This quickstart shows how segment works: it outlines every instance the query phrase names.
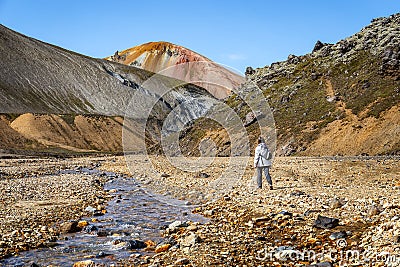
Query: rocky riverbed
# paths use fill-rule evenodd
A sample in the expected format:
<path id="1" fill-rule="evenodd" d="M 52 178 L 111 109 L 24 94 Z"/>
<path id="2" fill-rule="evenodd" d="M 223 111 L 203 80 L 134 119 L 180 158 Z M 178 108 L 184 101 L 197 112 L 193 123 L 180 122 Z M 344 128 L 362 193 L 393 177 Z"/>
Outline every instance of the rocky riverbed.
<path id="1" fill-rule="evenodd" d="M 71 220 L 76 220 L 88 214 L 85 208 L 90 205 L 97 207 L 105 205 L 110 197 L 102 190 L 106 177 L 101 178 L 83 174 L 75 174 L 61 173 L 65 169 L 79 170 L 85 167 L 95 167 L 97 160 L 92 158 L 66 159 L 53 159 L 17 158 L 15 159 L 0 159 L 0 166 L 0 210 L 1 223 L 0 228 L 0 259 L 9 256 L 16 255 L 23 251 L 39 247 L 52 247 L 58 239 L 59 235 L 66 227 L 65 223 Z"/>
<path id="2" fill-rule="evenodd" d="M 379 158 L 357 157 L 341 158 L 291 158 L 277 158 L 271 171 L 274 183 L 274 191 L 267 188 L 259 190 L 255 188 L 253 169 L 248 168 L 233 188 L 213 203 L 195 208 L 194 211 L 210 218 L 209 222 L 205 224 L 165 231 L 164 236 L 170 238 L 171 242 L 167 251 L 158 254 L 147 260 L 150 266 L 178 266 L 182 265 L 201 266 L 303 266 L 315 264 L 312 266 L 400 266 L 400 203 L 399 199 L 400 185 L 400 167 L 398 158 L 383 157 Z M 131 160 L 131 167 L 147 186 L 163 194 L 186 198 L 188 190 L 200 189 L 205 180 L 198 175 L 174 169 L 165 158 L 155 157 L 148 161 L 142 158 Z M 217 158 L 203 173 L 212 181 L 221 175 L 222 169 L 228 166 L 227 159 Z M 115 163 L 103 166 L 109 170 L 124 170 L 123 158 L 118 158 Z"/>
<path id="3" fill-rule="evenodd" d="M 178 221 L 171 224 L 162 231 L 165 241 L 159 244 L 149 242 L 144 250 L 132 250 L 132 257 L 120 261 L 120 265 L 177 266 L 305 266 L 315 264 L 314 266 L 400 266 L 400 168 L 398 158 L 383 157 L 377 158 L 290 158 L 276 158 L 271 173 L 274 183 L 274 191 L 266 187 L 260 190 L 256 189 L 253 178 L 254 170 L 249 166 L 230 190 L 226 190 L 212 203 L 193 207 L 193 212 L 209 217 L 210 221 L 204 224 Z M 0 251 L 2 257 L 39 246 L 50 246 L 57 238 L 63 222 L 87 216 L 86 207 L 104 205 L 110 197 L 101 187 L 104 182 L 93 176 L 81 174 L 78 179 L 67 173 L 53 174 L 62 169 L 77 169 L 85 167 L 95 167 L 101 170 L 129 174 L 124 157 L 112 157 L 72 159 L 4 159 L 0 161 L 1 178 L 0 183 L 2 195 L 0 199 L 1 232 Z M 191 204 L 189 191 L 199 191 L 220 177 L 225 167 L 236 168 L 229 165 L 227 158 L 217 158 L 205 169 L 193 173 L 176 169 L 164 157 L 151 157 L 133 156 L 129 165 L 133 176 L 145 186 L 163 195 L 180 199 L 187 204 Z M 88 259 L 85 264 L 96 265 Z M 201 165 L 203 160 L 198 160 L 197 164 Z"/>

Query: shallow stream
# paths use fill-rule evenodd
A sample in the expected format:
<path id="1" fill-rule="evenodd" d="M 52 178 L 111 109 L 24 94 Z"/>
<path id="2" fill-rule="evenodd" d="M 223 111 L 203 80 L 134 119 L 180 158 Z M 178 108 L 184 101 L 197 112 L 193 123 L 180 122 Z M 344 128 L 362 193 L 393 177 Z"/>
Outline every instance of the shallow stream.
<path id="1" fill-rule="evenodd" d="M 54 247 L 33 250 L 21 253 L 18 257 L 8 258 L 0 262 L 0 266 L 29 266 L 33 262 L 41 266 L 72 266 L 75 262 L 89 259 L 97 263 L 108 265 L 136 254 L 152 254 L 141 249 L 132 249 L 118 245 L 118 241 L 131 241 L 138 240 L 142 241 L 151 240 L 157 243 L 162 243 L 161 230 L 176 220 L 187 221 L 194 221 L 205 222 L 204 218 L 198 215 L 192 214 L 188 208 L 172 206 L 161 202 L 144 190 L 133 178 L 120 176 L 109 172 L 101 172 L 95 169 L 88 169 L 84 168 L 79 170 L 66 170 L 61 173 L 95 175 L 106 175 L 111 179 L 105 185 L 105 190 L 112 190 L 114 198 L 106 206 L 107 213 L 98 217 L 99 222 L 92 222 L 90 217 L 81 219 L 88 221 L 100 231 L 105 232 L 106 236 L 100 237 L 96 234 L 90 234 L 83 231 L 75 234 L 68 234 L 61 236 Z"/>

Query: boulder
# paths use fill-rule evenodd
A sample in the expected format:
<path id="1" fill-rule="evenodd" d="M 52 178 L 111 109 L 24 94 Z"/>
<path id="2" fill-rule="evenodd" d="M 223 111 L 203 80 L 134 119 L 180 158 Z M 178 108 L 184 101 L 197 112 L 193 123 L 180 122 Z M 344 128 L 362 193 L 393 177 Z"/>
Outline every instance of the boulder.
<path id="1" fill-rule="evenodd" d="M 197 231 L 198 229 L 197 225 L 193 224 L 188 227 L 187 228 L 188 231 Z"/>
<path id="2" fill-rule="evenodd" d="M 103 258 L 111 255 L 112 254 L 108 254 L 103 251 L 101 251 L 94 257 L 99 258 Z"/>
<path id="3" fill-rule="evenodd" d="M 209 178 L 210 176 L 210 175 L 204 172 L 200 172 L 198 175 L 199 178 Z"/>
<path id="4" fill-rule="evenodd" d="M 354 44 L 352 42 L 345 40 L 341 40 L 338 44 L 337 46 L 339 51 L 340 51 L 341 54 L 344 54 L 348 52 L 353 48 Z"/>
<path id="5" fill-rule="evenodd" d="M 174 222 L 168 225 L 168 230 L 169 228 L 170 233 L 173 233 L 177 231 L 179 229 L 177 228 L 187 227 L 188 225 L 188 223 L 186 222 L 178 221 L 174 221 Z"/>
<path id="6" fill-rule="evenodd" d="M 85 232 L 90 234 L 91 233 L 97 233 L 98 229 L 96 226 L 92 225 L 88 225 L 84 227 L 83 230 Z"/>
<path id="7" fill-rule="evenodd" d="M 95 265 L 95 264 L 92 260 L 89 260 L 85 261 L 81 261 L 74 263 L 73 267 L 94 267 Z"/>
<path id="8" fill-rule="evenodd" d="M 300 58 L 292 54 L 289 55 L 287 60 L 289 64 L 296 64 L 300 62 Z"/>
<path id="9" fill-rule="evenodd" d="M 246 114 L 245 120 L 244 127 L 246 127 L 250 125 L 255 122 L 257 118 L 256 119 L 256 115 L 252 112 L 250 112 Z"/>
<path id="10" fill-rule="evenodd" d="M 171 244 L 161 244 L 157 246 L 155 250 L 155 253 L 159 253 L 167 251 L 171 246 Z"/>
<path id="11" fill-rule="evenodd" d="M 318 215 L 318 216 L 314 223 L 313 227 L 325 229 L 331 229 L 337 227 L 339 223 L 339 219 L 335 218 L 332 218 L 324 216 Z"/>
<path id="12" fill-rule="evenodd" d="M 155 242 L 151 240 L 146 240 L 148 241 L 145 241 L 146 246 L 149 247 L 155 247 L 156 245 L 156 243 Z"/>
<path id="13" fill-rule="evenodd" d="M 204 215 L 207 216 L 211 216 L 215 214 L 215 210 L 213 208 L 212 210 L 208 210 L 204 211 Z"/>
<path id="14" fill-rule="evenodd" d="M 78 228 L 83 228 L 89 225 L 89 223 L 87 221 L 83 220 L 81 221 L 79 221 L 78 224 Z"/>
<path id="15" fill-rule="evenodd" d="M 104 237 L 108 236 L 109 233 L 108 232 L 104 230 L 99 230 L 101 231 L 97 231 L 97 236 L 100 237 Z"/>
<path id="16" fill-rule="evenodd" d="M 147 246 L 145 242 L 138 240 L 127 240 L 117 239 L 112 242 L 115 247 L 116 245 L 116 248 L 123 249 L 139 249 L 146 248 Z"/>
<path id="17" fill-rule="evenodd" d="M 180 245 L 183 247 L 189 247 L 194 245 L 200 241 L 200 237 L 193 233 L 190 233 L 190 234 L 180 240 Z"/>
<path id="18" fill-rule="evenodd" d="M 251 75 L 255 73 L 255 70 L 251 67 L 250 66 L 246 68 L 245 75 L 248 76 L 246 75 Z"/>
<path id="19" fill-rule="evenodd" d="M 314 81 L 318 79 L 321 75 L 322 74 L 318 73 L 313 72 L 313 74 L 312 72 L 310 76 L 311 80 L 313 80 Z"/>
<path id="20" fill-rule="evenodd" d="M 342 239 L 347 237 L 347 233 L 344 231 L 338 231 L 340 232 L 335 232 L 330 235 L 329 238 L 332 240 Z"/>
<path id="21" fill-rule="evenodd" d="M 333 209 L 341 208 L 343 205 L 341 201 L 339 200 L 341 199 L 339 199 L 335 197 L 336 198 L 333 198 L 330 202 L 330 207 Z"/>
<path id="22" fill-rule="evenodd" d="M 139 249 L 146 248 L 147 246 L 145 242 L 138 240 L 130 240 L 128 241 L 127 241 L 129 245 L 129 249 Z"/>
<path id="23" fill-rule="evenodd" d="M 377 206 L 373 205 L 372 205 L 369 209 L 367 213 L 368 213 L 368 217 L 369 215 L 370 217 L 378 215 L 381 211 L 380 210 Z"/>
<path id="24" fill-rule="evenodd" d="M 60 228 L 60 231 L 65 234 L 66 233 L 74 233 L 78 232 L 82 230 L 83 229 L 78 226 L 78 222 L 76 221 L 72 221 L 61 224 Z"/>
<path id="25" fill-rule="evenodd" d="M 189 259 L 185 258 L 179 258 L 181 259 L 176 260 L 174 264 L 179 266 L 180 265 L 188 265 L 190 263 Z"/>
<path id="26" fill-rule="evenodd" d="M 92 213 L 96 212 L 96 208 L 92 207 L 93 206 L 89 206 L 85 208 L 85 211 L 91 213 Z"/>

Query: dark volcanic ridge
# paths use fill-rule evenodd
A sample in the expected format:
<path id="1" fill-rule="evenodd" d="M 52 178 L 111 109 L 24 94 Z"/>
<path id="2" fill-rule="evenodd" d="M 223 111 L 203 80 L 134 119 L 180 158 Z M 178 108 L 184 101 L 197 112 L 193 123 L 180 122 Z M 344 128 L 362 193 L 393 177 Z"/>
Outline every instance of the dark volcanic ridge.
<path id="1" fill-rule="evenodd" d="M 359 32 L 334 44 L 328 44 L 318 41 L 311 53 L 301 56 L 289 55 L 287 60 L 256 69 L 247 67 L 246 76 L 249 83 L 255 82 L 262 90 L 273 112 L 277 131 L 277 155 L 304 155 L 313 156 L 336 155 L 368 155 L 399 154 L 400 146 L 400 13 L 388 17 L 375 19 Z M 248 107 L 238 95 L 234 94 L 224 101 L 237 112 L 247 126 L 250 138 L 255 141 L 258 134 L 258 129 L 255 123 L 251 124 L 254 117 Z M 205 128 L 205 122 L 201 119 L 188 132 L 183 141 L 191 140 L 192 146 L 188 146 L 185 151 L 189 154 L 202 139 L 213 134 L 198 131 Z M 224 136 L 217 142 L 223 152 L 228 137 Z M 213 133 L 219 132 L 221 128 L 215 127 Z"/>

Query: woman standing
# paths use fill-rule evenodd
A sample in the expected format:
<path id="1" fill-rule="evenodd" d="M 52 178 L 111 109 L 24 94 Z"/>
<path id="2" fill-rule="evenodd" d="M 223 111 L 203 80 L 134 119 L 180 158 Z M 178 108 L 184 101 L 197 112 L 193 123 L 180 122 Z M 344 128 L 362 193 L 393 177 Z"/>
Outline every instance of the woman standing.
<path id="1" fill-rule="evenodd" d="M 270 177 L 269 170 L 272 164 L 271 162 L 272 154 L 265 143 L 264 139 L 260 136 L 258 139 L 258 144 L 255 150 L 254 164 L 254 168 L 257 168 L 257 180 L 258 188 L 262 189 L 262 172 L 264 172 L 267 181 L 269 185 L 271 190 L 273 189 L 271 175 Z"/>

